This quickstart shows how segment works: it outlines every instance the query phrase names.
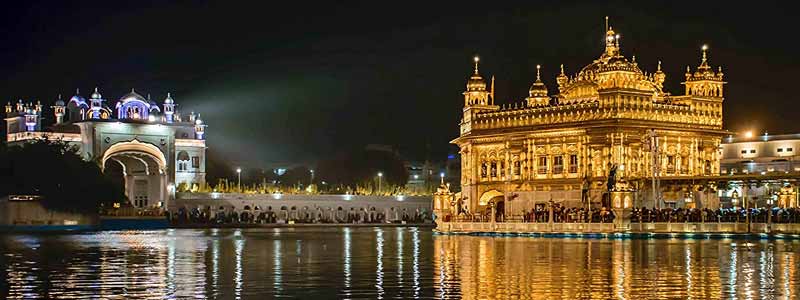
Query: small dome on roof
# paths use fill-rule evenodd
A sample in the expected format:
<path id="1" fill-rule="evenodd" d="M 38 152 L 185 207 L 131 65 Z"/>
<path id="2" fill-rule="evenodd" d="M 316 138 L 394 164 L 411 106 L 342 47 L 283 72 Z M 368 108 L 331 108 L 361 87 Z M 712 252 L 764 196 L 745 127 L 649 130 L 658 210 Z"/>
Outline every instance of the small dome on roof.
<path id="1" fill-rule="evenodd" d="M 65 104 L 63 100 L 62 99 L 61 94 L 59 94 L 57 100 L 55 102 L 55 106 L 65 106 Z"/>
<path id="2" fill-rule="evenodd" d="M 120 100 L 121 102 L 125 102 L 133 100 L 143 101 L 141 102 L 150 103 L 143 96 L 137 93 L 136 93 L 134 89 L 131 89 L 131 92 L 128 93 L 121 97 Z"/>
<path id="3" fill-rule="evenodd" d="M 541 80 L 540 74 L 540 70 L 541 66 L 537 64 L 536 69 L 537 67 L 537 76 L 536 80 L 532 85 L 529 90 L 529 96 L 532 97 L 546 97 L 548 96 L 548 92 L 547 88 L 543 82 Z"/>
<path id="4" fill-rule="evenodd" d="M 96 87 L 91 95 L 91 99 L 102 99 L 102 95 L 99 92 L 98 88 Z"/>
<path id="5" fill-rule="evenodd" d="M 68 103 L 72 103 L 74 102 L 76 106 L 83 106 L 88 107 L 88 105 L 86 101 L 86 99 L 81 96 L 80 95 L 79 90 L 76 89 L 76 94 L 70 98 L 70 99 Z"/>
<path id="6" fill-rule="evenodd" d="M 171 97 L 171 93 L 168 92 L 167 96 L 164 101 L 165 104 L 173 104 L 174 102 L 173 98 Z"/>

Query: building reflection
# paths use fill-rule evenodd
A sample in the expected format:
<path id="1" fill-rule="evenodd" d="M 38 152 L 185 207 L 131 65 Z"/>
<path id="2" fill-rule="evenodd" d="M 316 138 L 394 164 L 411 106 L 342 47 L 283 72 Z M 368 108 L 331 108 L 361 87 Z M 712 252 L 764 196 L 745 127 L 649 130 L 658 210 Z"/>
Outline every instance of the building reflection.
<path id="1" fill-rule="evenodd" d="M 798 298 L 800 241 L 732 240 L 728 239 L 607 239 L 505 238 L 435 235 L 413 228 L 324 228 L 311 231 L 260 229 L 236 230 L 187 230 L 144 232 L 127 232 L 41 236 L 11 235 L 0 237 L 1 299 L 54 298 L 86 298 L 167 299 L 171 298 L 226 299 L 275 298 L 290 296 L 304 299 L 331 298 L 545 299 L 550 298 L 582 299 L 637 298 L 719 299 Z"/>
<path id="2" fill-rule="evenodd" d="M 434 237 L 434 279 L 437 286 L 435 298 L 446 299 L 456 298 L 473 299 L 561 298 L 566 299 L 654 298 L 652 297 L 711 299 L 730 298 L 755 299 L 776 293 L 786 298 L 797 298 L 797 277 L 796 252 L 775 252 L 773 248 L 783 246 L 784 242 L 735 243 L 729 240 L 677 239 L 659 240 L 637 239 L 608 240 L 604 239 L 502 238 L 444 235 Z M 798 247 L 797 243 L 786 241 L 786 247 L 793 249 Z"/>

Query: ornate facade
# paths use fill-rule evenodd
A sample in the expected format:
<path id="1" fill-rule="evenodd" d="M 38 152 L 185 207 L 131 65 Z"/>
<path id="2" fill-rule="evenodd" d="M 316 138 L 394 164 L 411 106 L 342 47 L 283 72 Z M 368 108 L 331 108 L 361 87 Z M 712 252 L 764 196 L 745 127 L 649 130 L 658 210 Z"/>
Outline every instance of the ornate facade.
<path id="1" fill-rule="evenodd" d="M 79 91 L 66 103 L 59 97 L 52 106 L 55 125 L 42 127 L 43 107 L 40 102 L 24 104 L 21 99 L 13 106 L 10 102 L 6 106 L 7 140 L 11 145 L 37 139 L 59 140 L 74 145 L 85 159 L 95 161 L 106 171 L 108 167 L 121 169 L 127 197 L 133 206 L 144 208 L 163 208 L 174 196 L 174 192 L 184 186 L 188 188 L 205 183 L 205 125 L 198 115 L 191 113 L 186 120 L 175 110 L 176 105 L 171 95 L 167 94 L 161 107 L 148 96 L 144 97 L 132 90 L 116 102 L 116 116 L 96 87 L 88 101 L 80 95 Z"/>
<path id="2" fill-rule="evenodd" d="M 494 77 L 490 89 L 479 71 L 477 56 L 473 73 L 467 82 L 459 137 L 451 141 L 460 147 L 462 170 L 460 196 L 471 211 L 485 211 L 489 203 L 495 203 L 508 214 L 519 215 L 522 209 L 529 210 L 537 203 L 553 201 L 572 206 L 587 205 L 583 190 L 595 207 L 600 205 L 610 171 L 614 169 L 618 180 L 625 182 L 637 189 L 637 205 L 653 206 L 653 198 L 644 192 L 656 171 L 659 177 L 679 180 L 719 174 L 720 158 L 718 147 L 726 131 L 722 128 L 724 75 L 720 67 L 715 71 L 708 62 L 707 47 L 703 46 L 701 61 L 693 73 L 689 66 L 684 77 L 685 94 L 680 96 L 671 95 L 663 89 L 666 76 L 659 61 L 655 72 L 645 72 L 639 67 L 635 56 L 628 58 L 621 53 L 619 35 L 610 27 L 606 27 L 605 49 L 597 59 L 571 75 L 562 64 L 557 78 L 557 93 L 551 94 L 539 76 L 541 67 L 537 66 L 537 77 L 524 101 L 501 107 L 494 102 Z M 670 201 L 673 194 L 664 193 L 665 201 Z"/>

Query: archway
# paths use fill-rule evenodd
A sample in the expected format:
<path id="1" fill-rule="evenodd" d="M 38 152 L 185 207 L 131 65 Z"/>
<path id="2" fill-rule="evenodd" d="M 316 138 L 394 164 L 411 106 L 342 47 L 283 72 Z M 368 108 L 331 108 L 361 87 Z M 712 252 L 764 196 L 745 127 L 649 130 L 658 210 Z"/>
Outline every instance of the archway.
<path id="1" fill-rule="evenodd" d="M 167 188 L 167 170 L 165 157 L 161 150 L 151 144 L 134 141 L 116 143 L 107 149 L 102 156 L 101 165 L 104 172 L 112 176 L 121 172 L 125 188 L 125 193 L 132 205 L 138 208 L 159 208 L 164 206 L 168 197 Z"/>

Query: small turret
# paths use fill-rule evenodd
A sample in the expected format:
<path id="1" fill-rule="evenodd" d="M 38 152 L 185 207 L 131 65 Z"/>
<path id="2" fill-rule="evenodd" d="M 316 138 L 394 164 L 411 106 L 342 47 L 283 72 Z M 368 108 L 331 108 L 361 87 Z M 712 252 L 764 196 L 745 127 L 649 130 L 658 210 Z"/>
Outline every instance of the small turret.
<path id="1" fill-rule="evenodd" d="M 483 78 L 479 73 L 478 65 L 479 61 L 479 56 L 474 56 L 474 72 L 467 81 L 466 90 L 463 94 L 465 98 L 465 107 L 476 105 L 483 106 L 492 105 L 494 99 L 489 97 L 494 94 L 487 91 L 487 85 Z"/>
<path id="2" fill-rule="evenodd" d="M 569 79 L 565 73 L 563 64 L 561 64 L 560 67 L 560 73 L 556 78 L 560 94 L 564 92 L 564 88 L 569 81 Z"/>
<path id="3" fill-rule="evenodd" d="M 36 131 L 38 128 L 39 122 L 40 120 L 38 111 L 33 107 L 29 105 L 25 110 L 24 116 L 25 118 L 25 122 L 26 130 L 30 132 Z"/>
<path id="4" fill-rule="evenodd" d="M 100 119 L 102 115 L 103 105 L 105 101 L 100 93 L 98 88 L 96 87 L 91 95 L 90 102 L 90 110 L 92 119 Z"/>
<path id="5" fill-rule="evenodd" d="M 545 85 L 541 80 L 540 73 L 541 66 L 537 64 L 536 69 L 537 74 L 536 77 L 536 81 L 532 85 L 529 90 L 529 96 L 526 100 L 529 107 L 538 106 L 545 106 L 549 104 L 549 99 L 547 87 Z"/>
<path id="6" fill-rule="evenodd" d="M 53 108 L 56 121 L 56 124 L 62 124 L 64 120 L 65 110 L 66 112 L 66 107 L 61 95 L 60 93 L 54 105 L 50 108 Z"/>
<path id="7" fill-rule="evenodd" d="M 663 84 L 665 81 L 666 76 L 664 72 L 662 71 L 661 66 L 661 62 L 659 59 L 657 67 L 657 71 L 653 74 L 653 80 L 657 87 L 660 91 L 663 90 Z"/>
<path id="8" fill-rule="evenodd" d="M 164 112 L 165 122 L 170 123 L 174 122 L 174 118 L 175 106 L 173 98 L 171 97 L 171 93 L 168 93 L 163 105 L 164 107 Z"/>
<path id="9" fill-rule="evenodd" d="M 701 62 L 696 71 L 693 74 L 687 65 L 686 81 L 682 83 L 686 88 L 686 95 L 719 99 L 723 98 L 723 86 L 726 82 L 723 81 L 723 74 L 720 67 L 719 72 L 715 73 L 712 68 L 708 63 L 707 53 L 708 47 L 706 44 L 701 47 L 702 55 Z"/>
<path id="10" fill-rule="evenodd" d="M 204 139 L 205 127 L 208 125 L 205 125 L 200 117 L 200 115 L 199 114 L 192 118 L 194 118 L 194 119 L 196 138 L 200 140 Z M 191 115 L 194 116 L 194 114 Z"/>

